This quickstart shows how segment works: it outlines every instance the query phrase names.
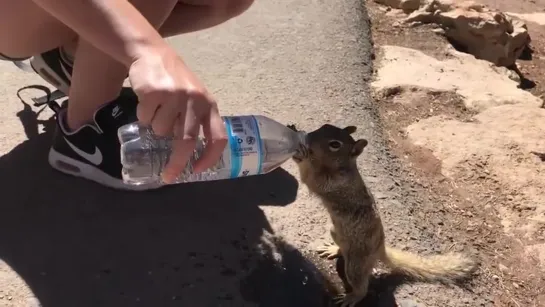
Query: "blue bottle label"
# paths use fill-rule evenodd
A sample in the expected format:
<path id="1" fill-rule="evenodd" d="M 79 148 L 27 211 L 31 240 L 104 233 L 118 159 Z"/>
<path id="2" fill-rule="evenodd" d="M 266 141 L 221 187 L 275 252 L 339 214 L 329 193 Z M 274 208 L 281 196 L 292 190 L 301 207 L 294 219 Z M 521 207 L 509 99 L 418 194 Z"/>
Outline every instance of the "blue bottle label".
<path id="1" fill-rule="evenodd" d="M 231 178 L 241 177 L 260 174 L 262 173 L 263 151 L 258 122 L 254 116 L 232 116 L 228 117 L 224 117 L 230 149 Z"/>

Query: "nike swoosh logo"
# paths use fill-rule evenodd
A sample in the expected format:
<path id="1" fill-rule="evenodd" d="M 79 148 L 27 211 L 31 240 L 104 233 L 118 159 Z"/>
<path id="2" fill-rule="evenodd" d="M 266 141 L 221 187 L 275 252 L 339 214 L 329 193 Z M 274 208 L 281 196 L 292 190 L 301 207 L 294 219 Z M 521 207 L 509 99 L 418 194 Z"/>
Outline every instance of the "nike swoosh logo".
<path id="1" fill-rule="evenodd" d="M 97 166 L 102 163 L 103 157 L 101 152 L 95 145 L 95 150 L 93 154 L 90 154 L 84 151 L 83 151 L 74 145 L 70 142 L 69 142 L 67 138 L 64 138 L 67 143 L 71 148 L 71 149 L 79 155 L 92 163 Z"/>

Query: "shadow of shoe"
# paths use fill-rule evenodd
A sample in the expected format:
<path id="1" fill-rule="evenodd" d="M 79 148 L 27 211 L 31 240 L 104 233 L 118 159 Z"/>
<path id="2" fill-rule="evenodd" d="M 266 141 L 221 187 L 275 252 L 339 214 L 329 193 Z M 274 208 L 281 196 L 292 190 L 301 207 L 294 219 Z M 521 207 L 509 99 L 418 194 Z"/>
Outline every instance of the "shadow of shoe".
<path id="1" fill-rule="evenodd" d="M 3 199 L 0 203 L 0 258 L 24 280 L 43 307 L 130 306 L 243 306 L 247 303 L 238 288 L 254 276 L 262 276 L 258 282 L 266 284 L 271 280 L 279 280 L 274 274 L 284 274 L 283 270 L 267 270 L 268 266 L 278 268 L 279 263 L 271 250 L 261 249 L 263 233 L 274 233 L 259 205 L 286 206 L 296 199 L 298 181 L 287 172 L 280 168 L 266 175 L 204 183 L 188 183 L 145 192 L 116 191 L 85 180 L 67 176 L 52 169 L 47 162 L 47 154 L 55 127 L 54 121 L 37 121 L 25 106 L 20 117 L 30 138 L 0 158 L 0 187 Z M 262 306 L 301 306 L 278 298 L 271 301 L 267 291 L 278 293 L 294 291 L 287 282 L 282 289 L 266 289 L 261 298 L 254 299 Z M 296 251 L 290 248 L 287 265 L 294 270 L 305 268 L 312 280 L 313 265 Z M 309 281 L 314 286 L 296 290 L 300 296 L 319 297 L 324 292 L 318 282 Z M 30 126 L 43 123 L 46 133 L 35 133 L 38 129 Z M 276 254 L 280 251 L 285 248 L 274 248 Z"/>

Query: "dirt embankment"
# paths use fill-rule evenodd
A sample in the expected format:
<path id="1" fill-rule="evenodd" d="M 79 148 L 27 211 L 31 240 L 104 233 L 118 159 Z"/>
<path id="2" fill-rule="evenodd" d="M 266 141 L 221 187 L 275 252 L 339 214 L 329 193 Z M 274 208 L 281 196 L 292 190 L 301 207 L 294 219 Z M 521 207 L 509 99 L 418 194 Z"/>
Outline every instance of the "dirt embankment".
<path id="1" fill-rule="evenodd" d="M 375 91 L 375 98 L 388 131 L 391 145 L 406 162 L 405 170 L 424 193 L 437 202 L 437 208 L 423 213 L 430 221 L 441 220 L 443 234 L 438 234 L 438 238 L 456 237 L 453 243 L 468 242 L 478 252 L 483 265 L 472 289 L 495 296 L 492 306 L 545 306 L 545 111 L 541 95 L 545 92 L 545 29 L 537 24 L 545 22 L 542 14 L 528 14 L 536 11 L 535 3 L 511 0 L 473 2 L 467 1 L 367 0 L 372 19 L 374 40 L 377 51 L 376 71 L 372 86 Z"/>

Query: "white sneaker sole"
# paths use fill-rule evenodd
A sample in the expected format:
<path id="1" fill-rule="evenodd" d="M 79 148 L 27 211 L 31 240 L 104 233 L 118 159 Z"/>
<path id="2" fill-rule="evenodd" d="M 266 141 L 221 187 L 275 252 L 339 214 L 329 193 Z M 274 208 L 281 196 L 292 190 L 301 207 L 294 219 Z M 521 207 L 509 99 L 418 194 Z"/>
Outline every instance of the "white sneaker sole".
<path id="1" fill-rule="evenodd" d="M 31 68 L 46 81 L 66 95 L 68 95 L 69 91 L 70 85 L 58 77 L 57 73 L 54 71 L 44 62 L 42 57 L 32 57 L 30 61 Z"/>
<path id="2" fill-rule="evenodd" d="M 117 178 L 112 177 L 99 169 L 61 154 L 52 148 L 49 151 L 48 159 L 51 166 L 55 169 L 63 173 L 77 177 L 87 179 L 108 187 L 119 190 L 138 191 L 142 191 L 161 188 L 163 186 L 158 184 L 148 185 L 130 185 Z"/>

